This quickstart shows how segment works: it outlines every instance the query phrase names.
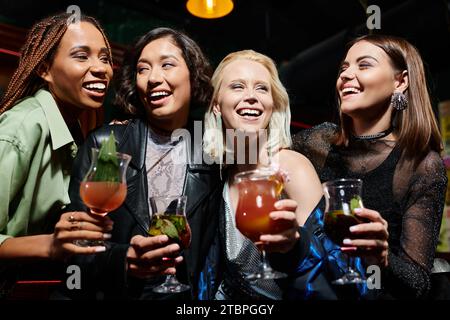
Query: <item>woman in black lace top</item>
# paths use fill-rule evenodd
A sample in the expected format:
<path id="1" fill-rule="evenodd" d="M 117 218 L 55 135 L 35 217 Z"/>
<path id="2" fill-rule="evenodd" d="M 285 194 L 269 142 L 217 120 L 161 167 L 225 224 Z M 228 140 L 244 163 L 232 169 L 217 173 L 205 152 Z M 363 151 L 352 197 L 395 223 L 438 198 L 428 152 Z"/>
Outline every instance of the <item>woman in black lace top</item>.
<path id="1" fill-rule="evenodd" d="M 430 290 L 430 277 L 440 226 L 447 180 L 444 166 L 439 154 L 442 149 L 441 139 L 427 90 L 422 60 L 417 50 L 405 40 L 381 35 L 369 35 L 357 39 L 351 43 L 340 69 L 336 87 L 339 98 L 341 127 L 326 123 L 299 133 L 294 138 L 294 148 L 304 154 L 312 161 L 322 181 L 345 177 L 363 179 L 363 199 L 366 207 L 378 211 L 388 224 L 389 238 L 389 254 L 381 275 L 382 290 L 376 293 L 382 298 L 424 298 Z M 351 244 L 358 246 L 371 244 L 359 242 Z"/>

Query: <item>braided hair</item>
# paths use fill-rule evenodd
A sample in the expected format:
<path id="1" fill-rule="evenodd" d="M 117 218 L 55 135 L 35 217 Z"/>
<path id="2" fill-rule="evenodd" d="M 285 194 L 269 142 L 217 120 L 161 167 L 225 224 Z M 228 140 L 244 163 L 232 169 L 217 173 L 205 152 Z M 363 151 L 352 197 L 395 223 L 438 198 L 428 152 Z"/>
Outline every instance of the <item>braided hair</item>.
<path id="1" fill-rule="evenodd" d="M 21 50 L 21 54 L 18 67 L 14 73 L 11 79 L 0 103 L 0 114 L 1 114 L 12 108 L 17 101 L 25 97 L 33 94 L 46 85 L 45 81 L 39 76 L 37 72 L 44 63 L 51 63 L 61 40 L 71 22 L 71 13 L 61 13 L 46 18 L 36 23 L 29 32 L 25 43 Z M 80 20 L 93 24 L 101 33 L 107 46 L 110 58 L 112 58 L 111 48 L 103 30 L 98 22 L 95 18 L 89 16 L 81 15 Z"/>

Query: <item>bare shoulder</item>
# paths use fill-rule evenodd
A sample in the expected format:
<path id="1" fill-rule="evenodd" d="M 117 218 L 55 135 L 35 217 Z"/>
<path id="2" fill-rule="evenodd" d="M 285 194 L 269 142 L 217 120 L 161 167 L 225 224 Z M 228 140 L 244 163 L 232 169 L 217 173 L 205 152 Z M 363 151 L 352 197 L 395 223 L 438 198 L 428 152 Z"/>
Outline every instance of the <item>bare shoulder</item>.
<path id="1" fill-rule="evenodd" d="M 286 174 L 288 178 L 285 183 L 285 190 L 288 197 L 297 201 L 298 206 L 296 211 L 299 224 L 303 225 L 314 208 L 316 207 L 322 196 L 322 189 L 319 177 L 310 161 L 303 154 L 290 150 L 281 150 L 278 154 L 279 167 Z"/>
<path id="2" fill-rule="evenodd" d="M 294 169 L 311 170 L 315 173 L 315 170 L 310 160 L 302 154 L 293 150 L 283 149 L 278 153 L 279 159 L 279 164 L 281 168 L 290 171 L 289 169 Z"/>
<path id="3" fill-rule="evenodd" d="M 307 165 L 311 165 L 311 163 L 309 159 L 299 152 L 287 149 L 283 149 L 278 152 L 279 157 L 280 165 L 284 163 L 292 163 L 296 165 L 300 165 L 304 164 Z"/>

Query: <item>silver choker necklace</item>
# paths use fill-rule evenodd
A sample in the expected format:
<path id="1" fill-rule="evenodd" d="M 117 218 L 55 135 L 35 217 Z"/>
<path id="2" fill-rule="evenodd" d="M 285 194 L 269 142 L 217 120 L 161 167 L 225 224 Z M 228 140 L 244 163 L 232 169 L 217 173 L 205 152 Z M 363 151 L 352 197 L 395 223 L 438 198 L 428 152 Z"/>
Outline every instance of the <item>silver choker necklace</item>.
<path id="1" fill-rule="evenodd" d="M 375 134 L 367 135 L 362 135 L 356 136 L 358 135 L 352 135 L 352 138 L 358 140 L 374 140 L 382 138 L 387 136 L 393 131 L 393 127 L 391 127 L 386 130 Z"/>

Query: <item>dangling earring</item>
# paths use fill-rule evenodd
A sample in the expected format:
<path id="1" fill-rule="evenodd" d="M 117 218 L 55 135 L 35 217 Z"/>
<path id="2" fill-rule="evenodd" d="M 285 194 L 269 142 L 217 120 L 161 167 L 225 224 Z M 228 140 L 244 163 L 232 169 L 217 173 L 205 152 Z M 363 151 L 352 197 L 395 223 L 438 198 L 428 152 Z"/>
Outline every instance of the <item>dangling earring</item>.
<path id="1" fill-rule="evenodd" d="M 215 113 L 214 114 L 217 130 L 219 130 L 219 133 L 217 134 L 217 138 L 222 140 L 224 139 L 223 137 L 222 130 L 223 130 L 222 126 L 222 122 L 221 113 L 219 112 Z M 223 161 L 219 160 L 219 168 L 220 180 L 223 180 L 222 173 L 223 165 Z M 219 156 L 222 157 L 224 157 L 222 150 L 219 153 L 221 152 L 223 154 Z M 222 144 L 223 146 L 223 141 Z"/>
<path id="2" fill-rule="evenodd" d="M 222 130 L 222 124 L 221 113 L 219 112 L 214 114 L 215 116 L 216 124 L 218 129 L 221 130 Z"/>
<path id="3" fill-rule="evenodd" d="M 406 109 L 408 104 L 408 100 L 405 94 L 401 92 L 394 92 L 391 99 L 391 104 L 393 108 L 399 111 L 401 111 Z"/>

